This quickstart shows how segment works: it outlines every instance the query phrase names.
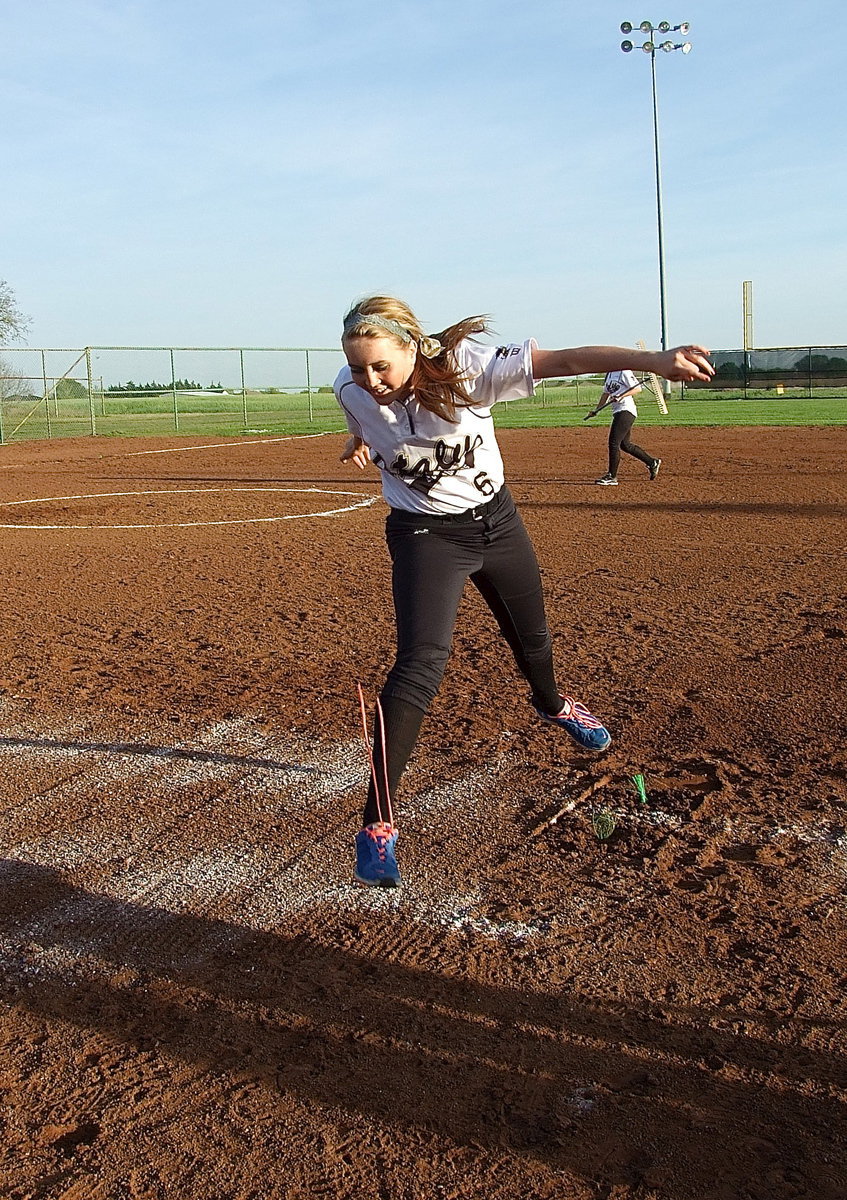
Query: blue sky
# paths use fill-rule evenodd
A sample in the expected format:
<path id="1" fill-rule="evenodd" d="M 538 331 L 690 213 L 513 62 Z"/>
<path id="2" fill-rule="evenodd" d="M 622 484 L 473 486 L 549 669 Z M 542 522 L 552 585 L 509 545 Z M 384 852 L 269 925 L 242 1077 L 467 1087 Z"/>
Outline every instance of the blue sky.
<path id="1" fill-rule="evenodd" d="M 847 111 L 842 4 L 699 0 L 654 7 L 558 0 L 395 0 L 385 5 L 355 5 L 346 0 L 34 0 L 5 8 L 0 99 L 3 116 L 3 247 L 0 268 L 32 322 L 28 345 L 336 345 L 342 312 L 359 294 L 387 290 L 406 299 L 431 329 L 480 310 L 492 313 L 499 335 L 517 340 L 532 335 L 545 347 L 601 342 L 658 344 L 660 330 L 649 56 L 619 51 L 621 20 L 690 21 L 693 52 L 657 58 L 670 342 L 699 340 L 717 349 L 741 345 L 742 280 L 753 280 L 755 344 L 763 346 L 847 343 Z"/>

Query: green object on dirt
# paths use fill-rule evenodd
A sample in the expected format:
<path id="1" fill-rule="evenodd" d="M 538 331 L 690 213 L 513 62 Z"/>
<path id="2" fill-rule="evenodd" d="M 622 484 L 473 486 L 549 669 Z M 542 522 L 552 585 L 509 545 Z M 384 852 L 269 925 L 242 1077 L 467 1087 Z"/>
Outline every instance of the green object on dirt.
<path id="1" fill-rule="evenodd" d="M 631 777 L 641 803 L 646 805 L 648 802 L 644 777 L 642 774 L 636 774 Z"/>
<path id="2" fill-rule="evenodd" d="M 596 836 L 599 840 L 603 841 L 608 839 L 614 831 L 616 827 L 616 820 L 613 814 L 605 809 L 592 810 L 592 825 Z"/>

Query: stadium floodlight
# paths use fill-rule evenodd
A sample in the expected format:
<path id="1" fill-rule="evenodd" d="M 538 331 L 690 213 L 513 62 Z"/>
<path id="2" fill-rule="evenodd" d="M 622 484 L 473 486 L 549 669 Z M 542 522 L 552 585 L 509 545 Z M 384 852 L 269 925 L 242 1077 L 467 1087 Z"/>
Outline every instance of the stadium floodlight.
<path id="1" fill-rule="evenodd" d="M 664 245 L 658 109 L 656 78 L 656 49 L 669 53 L 679 49 L 686 55 L 692 50 L 691 42 L 675 43 L 669 40 L 656 42 L 649 37 L 638 47 L 630 41 L 621 42 L 621 49 L 627 53 L 636 48 L 640 48 L 651 57 L 651 72 L 657 220 L 660 312 L 662 350 L 668 349 Z M 686 21 L 672 27 L 666 20 L 655 26 L 649 21 L 642 21 L 638 27 L 645 37 L 656 32 L 666 33 L 672 30 L 684 36 L 690 31 L 690 23 Z M 621 25 L 621 32 L 631 32 L 633 27 L 628 21 Z M 666 380 L 664 386 L 666 394 L 670 392 L 670 384 Z"/>

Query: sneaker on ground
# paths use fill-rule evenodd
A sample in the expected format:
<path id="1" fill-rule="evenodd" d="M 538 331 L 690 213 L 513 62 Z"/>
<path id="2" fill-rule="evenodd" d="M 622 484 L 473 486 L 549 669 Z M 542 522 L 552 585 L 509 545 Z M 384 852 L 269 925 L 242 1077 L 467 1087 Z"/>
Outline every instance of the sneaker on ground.
<path id="1" fill-rule="evenodd" d="M 584 749 L 599 751 L 605 751 L 611 744 L 611 737 L 608 731 L 597 718 L 592 715 L 585 706 L 568 697 L 562 697 L 563 707 L 558 715 L 549 715 L 534 705 L 536 713 L 543 720 L 560 726 Z"/>
<path id="2" fill-rule="evenodd" d="M 656 479 L 662 463 L 662 459 L 655 459 L 648 469 L 649 471 L 649 477 L 651 481 Z"/>
<path id="3" fill-rule="evenodd" d="M 594 481 L 597 485 L 606 486 L 618 486 L 618 479 L 608 473 Z"/>
<path id="4" fill-rule="evenodd" d="M 369 886 L 398 887 L 402 884 L 394 852 L 398 834 L 395 827 L 384 822 L 377 822 L 362 829 L 356 836 L 356 857 L 355 880 Z"/>

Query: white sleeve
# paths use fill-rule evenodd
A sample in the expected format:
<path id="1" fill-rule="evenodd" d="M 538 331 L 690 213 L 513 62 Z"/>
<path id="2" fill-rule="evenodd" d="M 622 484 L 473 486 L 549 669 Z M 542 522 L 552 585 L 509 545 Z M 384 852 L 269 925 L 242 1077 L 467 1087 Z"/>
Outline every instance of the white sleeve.
<path id="1" fill-rule="evenodd" d="M 532 397 L 535 391 L 535 383 L 532 371 L 532 350 L 537 343 L 530 339 L 521 344 L 508 344 L 495 347 L 481 346 L 469 341 L 463 341 L 455 348 L 454 355 L 465 378 L 463 385 L 471 398 L 475 407 L 490 407 L 496 402 Z"/>
<path id="2" fill-rule="evenodd" d="M 349 366 L 341 369 L 333 384 L 333 388 L 336 399 L 344 414 L 348 431 L 355 436 L 365 440 L 361 426 L 345 402 L 344 390 L 354 387 Z"/>

